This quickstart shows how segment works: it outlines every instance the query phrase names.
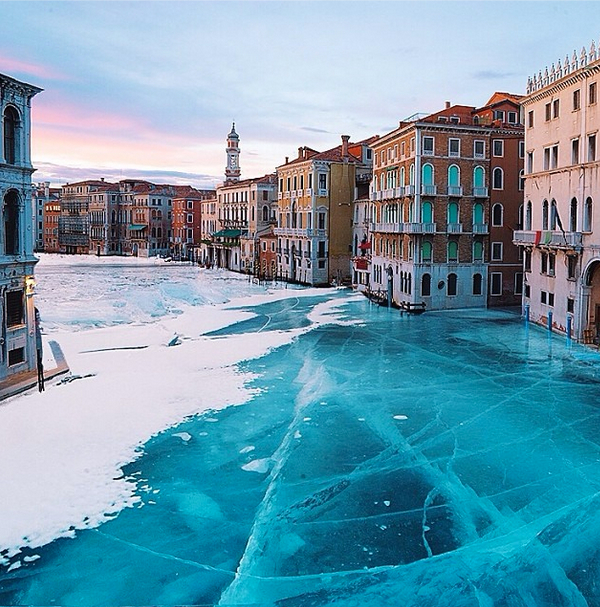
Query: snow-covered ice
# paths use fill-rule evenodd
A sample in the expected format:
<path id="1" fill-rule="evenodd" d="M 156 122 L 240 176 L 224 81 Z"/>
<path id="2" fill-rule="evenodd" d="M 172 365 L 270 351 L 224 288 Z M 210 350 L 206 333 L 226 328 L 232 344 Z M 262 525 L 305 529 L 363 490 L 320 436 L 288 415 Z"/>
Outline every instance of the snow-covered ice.
<path id="1" fill-rule="evenodd" d="M 260 287 L 239 275 L 153 261 L 43 256 L 37 270 L 37 303 L 47 335 L 61 344 L 76 380 L 67 383 L 51 382 L 43 394 L 31 392 L 0 404 L 0 605 L 146 605 L 151 604 L 431 606 L 532 605 L 600 605 L 600 463 L 600 354 L 523 323 L 519 316 L 502 311 L 470 310 L 409 316 L 369 304 L 364 298 L 346 291 Z"/>

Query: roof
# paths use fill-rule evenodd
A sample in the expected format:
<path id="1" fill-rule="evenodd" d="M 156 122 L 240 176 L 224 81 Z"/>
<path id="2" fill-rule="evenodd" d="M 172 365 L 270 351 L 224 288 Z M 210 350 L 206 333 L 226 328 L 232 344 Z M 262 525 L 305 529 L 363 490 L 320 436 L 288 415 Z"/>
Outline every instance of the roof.
<path id="1" fill-rule="evenodd" d="M 224 229 L 212 234 L 213 237 L 234 238 L 238 237 L 242 234 L 240 229 Z"/>
<path id="2" fill-rule="evenodd" d="M 140 231 L 148 227 L 144 224 L 131 224 L 128 226 L 130 231 Z"/>

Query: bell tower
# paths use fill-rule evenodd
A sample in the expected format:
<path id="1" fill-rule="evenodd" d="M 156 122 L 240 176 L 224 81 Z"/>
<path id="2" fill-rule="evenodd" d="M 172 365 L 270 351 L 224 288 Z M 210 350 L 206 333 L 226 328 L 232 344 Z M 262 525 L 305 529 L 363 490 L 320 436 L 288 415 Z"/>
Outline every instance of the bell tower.
<path id="1" fill-rule="evenodd" d="M 240 152 L 239 145 L 239 137 L 235 130 L 235 123 L 233 123 L 231 131 L 227 138 L 227 146 L 226 150 L 227 154 L 227 165 L 225 171 L 225 182 L 238 182 L 241 172 L 239 164 L 239 156 Z"/>

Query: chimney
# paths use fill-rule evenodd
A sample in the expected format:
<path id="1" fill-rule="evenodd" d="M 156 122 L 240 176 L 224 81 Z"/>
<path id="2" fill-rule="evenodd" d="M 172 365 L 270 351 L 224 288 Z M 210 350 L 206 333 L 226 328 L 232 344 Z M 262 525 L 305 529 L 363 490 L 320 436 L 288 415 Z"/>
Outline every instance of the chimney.
<path id="1" fill-rule="evenodd" d="M 298 147 L 298 159 L 302 159 L 303 157 L 303 147 Z"/>
<path id="2" fill-rule="evenodd" d="M 450 101 L 446 101 L 445 104 L 445 109 L 449 109 L 451 107 L 451 103 Z"/>
<path id="3" fill-rule="evenodd" d="M 289 158 L 287 155 L 285 158 L 285 164 L 288 164 L 289 160 Z"/>
<path id="4" fill-rule="evenodd" d="M 51 182 L 48 181 L 44 182 L 44 196 L 47 200 L 49 198 L 50 192 L 50 183 Z"/>
<path id="5" fill-rule="evenodd" d="M 343 135 L 341 136 L 342 142 L 342 157 L 344 158 L 348 158 L 348 146 L 349 138 L 351 138 L 347 135 Z"/>

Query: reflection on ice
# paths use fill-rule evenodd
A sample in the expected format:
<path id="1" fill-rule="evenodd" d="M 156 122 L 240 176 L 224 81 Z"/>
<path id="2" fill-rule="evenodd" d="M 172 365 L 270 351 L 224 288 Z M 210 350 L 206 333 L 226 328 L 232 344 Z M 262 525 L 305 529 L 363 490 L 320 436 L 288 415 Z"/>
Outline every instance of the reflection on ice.
<path id="1" fill-rule="evenodd" d="M 526 330 L 518 316 L 500 311 L 473 310 L 433 313 L 412 317 L 375 307 L 351 294 L 324 292 L 321 296 L 295 297 L 253 305 L 241 322 L 212 331 L 212 336 L 234 347 L 240 335 L 290 331 L 293 337 L 260 357 L 237 365 L 250 378 L 254 396 L 243 405 L 192 416 L 146 443 L 143 456 L 123 469 L 126 477 L 135 480 L 141 507 L 128 509 L 96 529 L 77 533 L 76 539 L 61 539 L 19 559 L 20 567 L 0 574 L 0 604 L 151 604 L 431 606 L 466 606 L 599 605 L 600 553 L 600 410 L 598 406 L 599 354 L 533 327 Z"/>

